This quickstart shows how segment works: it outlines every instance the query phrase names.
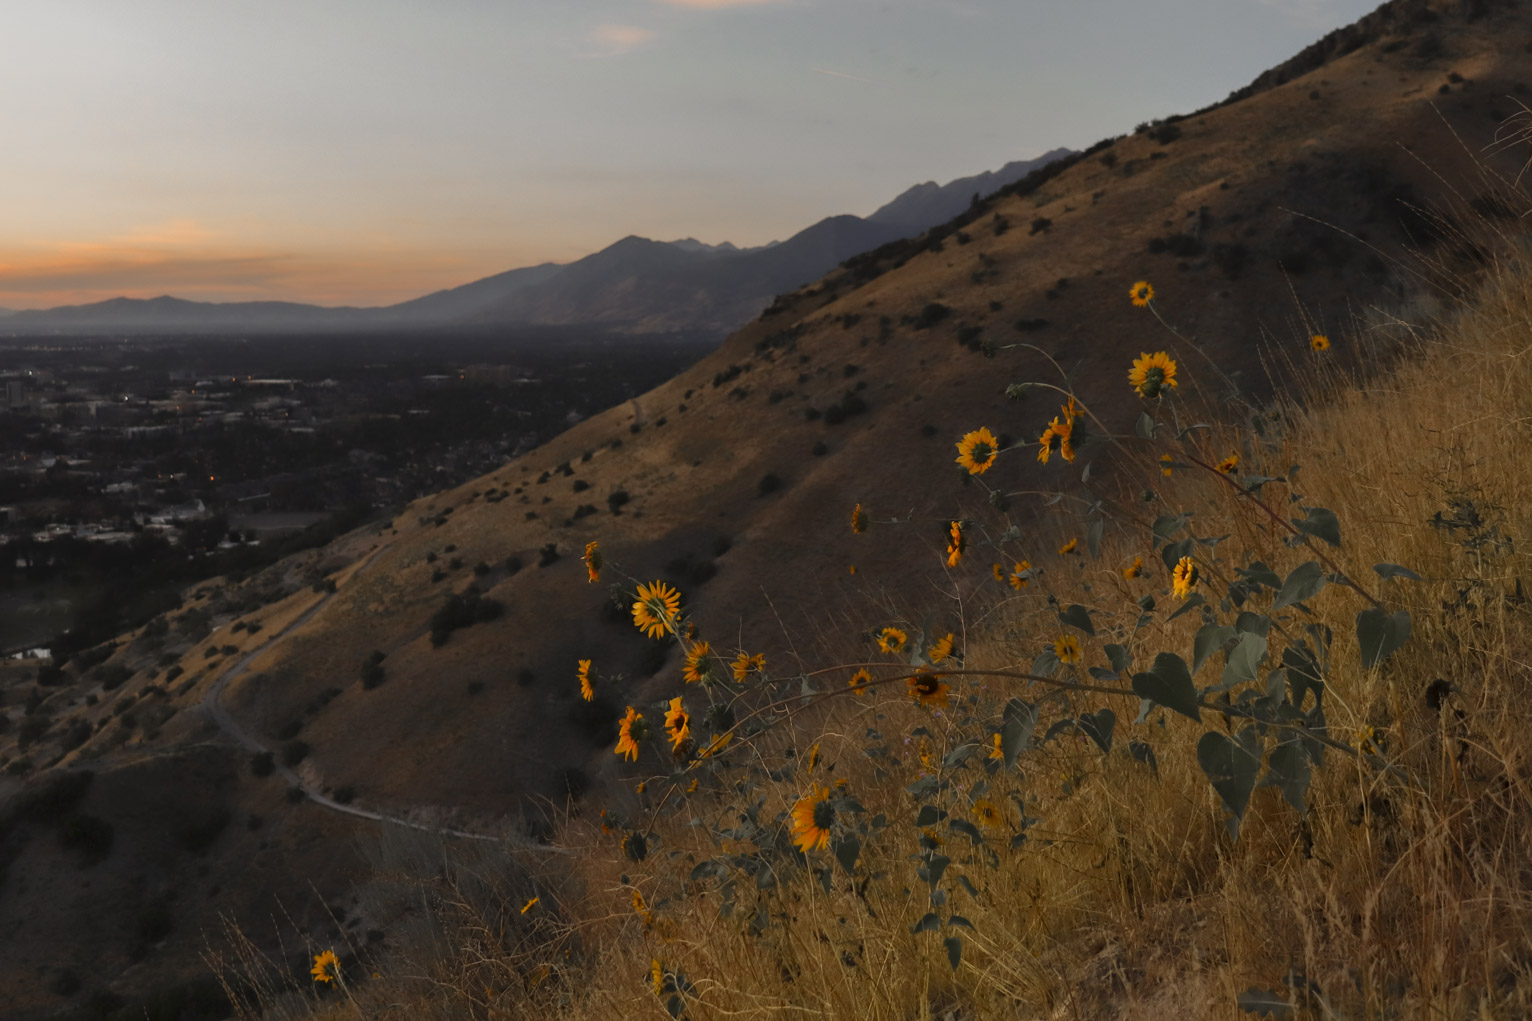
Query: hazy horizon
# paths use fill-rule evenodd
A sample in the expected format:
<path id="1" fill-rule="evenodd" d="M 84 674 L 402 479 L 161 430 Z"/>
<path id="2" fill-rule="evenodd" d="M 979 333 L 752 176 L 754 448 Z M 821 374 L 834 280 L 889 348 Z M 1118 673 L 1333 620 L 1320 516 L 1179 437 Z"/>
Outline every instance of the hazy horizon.
<path id="1" fill-rule="evenodd" d="M 868 214 L 913 184 L 979 174 L 1060 146 L 1080 148 L 1141 121 L 1210 104 L 1376 4 L 1369 0 L 1178 0 L 1136 5 L 1114 0 L 1069 5 L 973 0 L 597 0 L 579 8 L 461 1 L 421 8 L 396 0 L 263 3 L 258 9 L 161 0 L 126 6 L 94 0 L 17 8 L 0 19 L 0 83 L 10 144 L 0 178 L 15 200 L 0 215 L 0 307 L 15 310 L 164 294 L 200 301 L 282 300 L 331 305 L 386 305 L 525 265 L 576 260 L 628 234 L 750 246 L 783 239 L 830 214 Z"/>

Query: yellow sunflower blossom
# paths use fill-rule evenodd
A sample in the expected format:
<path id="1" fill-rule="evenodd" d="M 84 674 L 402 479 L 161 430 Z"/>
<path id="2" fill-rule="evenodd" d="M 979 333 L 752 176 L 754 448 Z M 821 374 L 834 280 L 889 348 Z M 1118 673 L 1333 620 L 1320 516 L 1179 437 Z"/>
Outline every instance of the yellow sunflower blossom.
<path id="1" fill-rule="evenodd" d="M 604 561 L 597 540 L 587 543 L 582 558 L 587 568 L 589 584 L 599 581 L 599 573 Z"/>
<path id="2" fill-rule="evenodd" d="M 651 638 L 663 638 L 674 627 L 680 607 L 680 592 L 662 581 L 656 581 L 650 584 L 639 584 L 636 593 L 636 599 L 632 606 L 632 614 L 635 626 L 646 633 Z"/>
<path id="3" fill-rule="evenodd" d="M 1151 399 L 1158 397 L 1167 388 L 1174 388 L 1178 386 L 1176 376 L 1177 364 L 1164 350 L 1152 354 L 1144 352 L 1135 360 L 1128 376 L 1128 381 L 1142 398 Z"/>
<path id="4" fill-rule="evenodd" d="M 311 974 L 314 981 L 328 983 L 334 981 L 339 975 L 339 962 L 338 958 L 333 950 L 325 950 L 315 956 Z"/>
<path id="5" fill-rule="evenodd" d="M 970 475 L 981 475 L 993 465 L 999 452 L 997 439 L 985 426 L 964 435 L 956 445 L 958 450 L 956 463 L 967 469 Z"/>
<path id="6" fill-rule="evenodd" d="M 1072 440 L 1075 419 L 1067 416 L 1053 418 L 1039 439 L 1040 448 L 1038 454 L 1039 463 L 1047 464 L 1052 453 L 1057 451 L 1066 462 L 1074 462 L 1075 452 L 1072 445 Z"/>
<path id="7" fill-rule="evenodd" d="M 664 995 L 666 987 L 666 974 L 661 962 L 658 958 L 653 958 L 651 964 L 651 985 L 655 996 L 660 998 Z"/>
<path id="8" fill-rule="evenodd" d="M 1015 564 L 1007 580 L 1012 588 L 1018 591 L 1028 585 L 1030 578 L 1031 566 L 1029 561 L 1023 560 Z"/>
<path id="9" fill-rule="evenodd" d="M 1140 577 L 1143 572 L 1143 560 L 1141 556 L 1137 556 L 1133 562 L 1122 570 L 1122 575 L 1125 580 L 1132 580 Z"/>
<path id="10" fill-rule="evenodd" d="M 1331 345 L 1329 338 L 1325 335 L 1315 333 L 1310 338 L 1310 346 L 1312 351 L 1318 352 L 1322 352 L 1329 349 Z"/>
<path id="11" fill-rule="evenodd" d="M 1146 281 L 1137 281 L 1130 289 L 1130 300 L 1135 307 L 1147 307 L 1153 299 L 1155 294 L 1153 287 Z"/>
<path id="12" fill-rule="evenodd" d="M 732 732 L 726 732 L 715 737 L 699 754 L 699 758 L 708 758 L 721 752 L 726 748 L 732 739 Z"/>
<path id="13" fill-rule="evenodd" d="M 961 559 L 966 549 L 967 542 L 962 521 L 954 520 L 949 523 L 948 532 L 948 543 L 946 548 L 948 568 L 955 567 Z"/>
<path id="14" fill-rule="evenodd" d="M 693 777 L 686 789 L 686 793 L 690 794 L 697 792 L 699 785 L 699 778 Z"/>
<path id="15" fill-rule="evenodd" d="M 812 786 L 811 792 L 798 800 L 792 810 L 792 842 L 804 854 L 814 850 L 822 850 L 827 846 L 836 813 L 828 801 L 831 792 L 831 788 L 821 788 L 816 782 Z"/>
<path id="16" fill-rule="evenodd" d="M 1184 598 L 1191 594 L 1200 580 L 1200 573 L 1196 565 L 1190 556 L 1183 556 L 1178 562 L 1172 573 L 1173 591 L 1175 596 Z"/>
<path id="17" fill-rule="evenodd" d="M 1173 472 L 1174 466 L 1172 454 L 1162 454 L 1159 460 L 1162 466 L 1162 475 L 1169 477 Z"/>
<path id="18" fill-rule="evenodd" d="M 683 708 L 681 695 L 670 699 L 664 722 L 666 732 L 671 742 L 673 753 L 679 756 L 684 753 L 685 747 L 690 739 L 690 714 Z"/>
<path id="19" fill-rule="evenodd" d="M 858 670 L 851 678 L 849 682 L 849 686 L 853 694 L 857 696 L 865 695 L 872 678 L 871 674 L 867 669 L 863 668 Z"/>
<path id="20" fill-rule="evenodd" d="M 868 516 L 863 509 L 861 504 L 857 502 L 851 516 L 851 529 L 854 534 L 860 534 L 864 532 L 868 526 L 869 522 Z"/>
<path id="21" fill-rule="evenodd" d="M 952 655 L 955 641 L 954 633 L 949 633 L 932 645 L 928 651 L 930 661 L 934 664 L 939 663 Z"/>
<path id="22" fill-rule="evenodd" d="M 589 675 L 592 661 L 588 659 L 582 659 L 578 661 L 577 678 L 579 682 L 582 699 L 587 702 L 593 702 L 595 694 Z"/>
<path id="23" fill-rule="evenodd" d="M 1071 538 L 1062 546 L 1058 550 L 1059 555 L 1068 555 L 1076 552 L 1078 545 L 1078 538 Z"/>
<path id="24" fill-rule="evenodd" d="M 764 671 L 765 665 L 765 658 L 764 654 L 751 655 L 741 650 L 736 657 L 732 665 L 733 678 L 739 683 L 744 683 L 749 673 L 754 672 L 759 673 Z"/>
<path id="25" fill-rule="evenodd" d="M 886 653 L 898 653 L 902 651 L 907 641 L 907 634 L 903 630 L 892 627 L 885 627 L 880 632 L 877 638 L 880 650 Z"/>
<path id="26" fill-rule="evenodd" d="M 639 751 L 639 742 L 644 734 L 643 715 L 635 710 L 633 706 L 628 706 L 625 715 L 619 722 L 619 737 L 615 749 L 615 754 L 625 757 L 629 762 L 636 761 Z"/>
<path id="27" fill-rule="evenodd" d="M 988 757 L 990 760 L 1003 761 L 1004 757 L 1002 746 L 1002 733 L 997 731 L 992 736 L 992 748 Z"/>
<path id="28" fill-rule="evenodd" d="M 994 804 L 984 799 L 978 799 L 971 805 L 973 818 L 981 825 L 990 828 L 995 828 L 1004 824 L 1004 817 L 1002 811 Z"/>
<path id="29" fill-rule="evenodd" d="M 1236 471 L 1239 463 L 1239 458 L 1238 454 L 1232 453 L 1215 466 L 1217 471 L 1222 474 L 1231 475 Z"/>
<path id="30" fill-rule="evenodd" d="M 697 642 L 687 651 L 682 676 L 685 683 L 706 683 L 712 679 L 713 663 L 710 653 L 710 642 Z"/>
<path id="31" fill-rule="evenodd" d="M 1002 564 L 996 561 L 992 566 L 992 573 L 997 581 L 1002 582 L 1006 581 L 1006 574 Z"/>
<path id="32" fill-rule="evenodd" d="M 1066 664 L 1078 663 L 1082 657 L 1080 643 L 1073 635 L 1065 634 L 1056 639 L 1053 646 L 1055 654 L 1060 662 Z"/>
<path id="33" fill-rule="evenodd" d="M 920 668 L 907 680 L 907 691 L 912 698 L 924 706 L 944 708 L 948 705 L 949 686 L 942 681 L 942 676 L 925 668 Z"/>

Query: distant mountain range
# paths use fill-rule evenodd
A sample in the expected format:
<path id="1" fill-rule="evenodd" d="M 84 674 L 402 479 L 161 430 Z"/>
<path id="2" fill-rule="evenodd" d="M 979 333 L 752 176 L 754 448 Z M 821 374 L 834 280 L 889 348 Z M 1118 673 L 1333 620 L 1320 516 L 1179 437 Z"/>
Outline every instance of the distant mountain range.
<path id="1" fill-rule="evenodd" d="M 813 281 L 847 259 L 891 241 L 914 236 L 963 212 L 976 197 L 983 198 L 1046 163 L 1071 154 L 1063 148 L 992 171 L 938 185 L 934 181 L 915 185 L 867 217 L 831 216 L 780 242 L 744 249 L 727 242 L 712 246 L 691 238 L 663 243 L 632 235 L 571 264 L 546 263 L 512 270 L 395 305 L 378 308 L 330 307 L 276 301 L 205 303 L 165 296 L 149 299 L 116 298 L 94 303 L 28 311 L 0 312 L 6 333 L 177 332 L 268 332 L 501 325 L 590 325 L 637 332 L 702 331 L 723 335 L 753 319 L 778 296 Z"/>

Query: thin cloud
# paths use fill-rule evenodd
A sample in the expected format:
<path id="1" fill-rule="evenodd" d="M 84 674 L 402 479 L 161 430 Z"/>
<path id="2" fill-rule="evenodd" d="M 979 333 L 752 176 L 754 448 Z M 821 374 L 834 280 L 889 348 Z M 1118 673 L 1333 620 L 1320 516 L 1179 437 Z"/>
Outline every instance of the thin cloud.
<path id="1" fill-rule="evenodd" d="M 749 6 L 757 6 L 769 3 L 783 2 L 781 0 L 658 0 L 669 6 L 706 10 L 716 10 Z"/>
<path id="2" fill-rule="evenodd" d="M 814 67 L 813 70 L 818 73 L 839 78 L 850 80 L 872 85 L 880 85 L 880 83 L 868 79 L 845 73 L 818 67 Z"/>
<path id="3" fill-rule="evenodd" d="M 592 48 L 591 56 L 616 56 L 630 52 L 652 41 L 656 35 L 653 31 L 636 26 L 611 23 L 605 23 L 595 27 L 586 40 Z"/>

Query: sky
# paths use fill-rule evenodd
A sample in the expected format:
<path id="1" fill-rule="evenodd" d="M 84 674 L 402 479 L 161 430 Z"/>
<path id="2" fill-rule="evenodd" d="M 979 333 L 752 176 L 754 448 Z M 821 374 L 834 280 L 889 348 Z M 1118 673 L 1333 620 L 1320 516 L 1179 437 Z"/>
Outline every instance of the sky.
<path id="1" fill-rule="evenodd" d="M 3 5 L 0 30 L 0 308 L 20 309 L 165 294 L 199 300 L 287 300 L 356 305 L 389 304 L 519 266 L 575 260 L 627 235 L 754 245 L 785 238 L 829 214 L 868 214 L 912 184 L 975 174 L 1061 146 L 1081 148 L 1149 119 L 1206 106 L 1375 5 L 1374 0 L 174 0 L 51 0 Z"/>

